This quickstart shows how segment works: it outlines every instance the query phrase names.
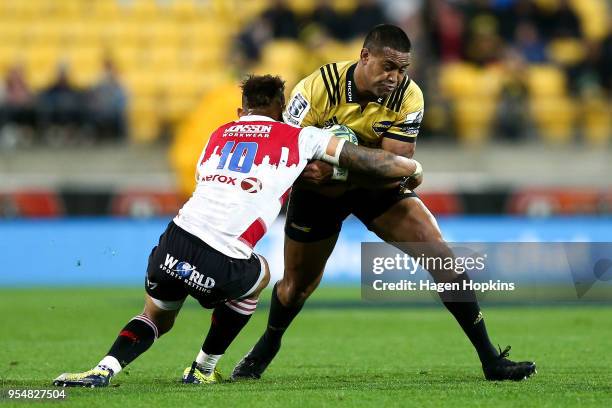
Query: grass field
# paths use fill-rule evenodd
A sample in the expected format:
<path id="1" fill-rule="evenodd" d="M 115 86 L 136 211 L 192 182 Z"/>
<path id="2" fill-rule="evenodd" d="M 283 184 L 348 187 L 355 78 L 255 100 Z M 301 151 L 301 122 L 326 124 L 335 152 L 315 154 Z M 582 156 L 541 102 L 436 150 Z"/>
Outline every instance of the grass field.
<path id="1" fill-rule="evenodd" d="M 484 381 L 475 353 L 450 315 L 441 307 L 376 308 L 358 302 L 359 290 L 322 287 L 288 332 L 281 352 L 261 381 L 223 384 L 206 387 L 183 386 L 178 383 L 182 370 L 192 361 L 200 346 L 209 323 L 209 313 L 190 302 L 186 304 L 174 329 L 116 378 L 109 389 L 68 389 L 69 398 L 58 406 L 125 407 L 192 406 L 205 407 L 248 406 L 440 406 L 612 406 L 612 307 L 521 307 L 487 308 L 485 315 L 493 341 L 514 346 L 511 356 L 517 359 L 536 359 L 539 373 L 529 381 L 518 383 L 492 383 Z M 142 309 L 142 291 L 138 289 L 1 289 L 0 294 L 0 388 L 48 388 L 52 379 L 62 372 L 87 370 L 102 357 L 125 322 Z M 265 302 L 219 364 L 222 372 L 226 376 L 263 330 L 267 311 Z M 0 399 L 0 406 L 25 406 L 23 402 L 12 403 Z"/>

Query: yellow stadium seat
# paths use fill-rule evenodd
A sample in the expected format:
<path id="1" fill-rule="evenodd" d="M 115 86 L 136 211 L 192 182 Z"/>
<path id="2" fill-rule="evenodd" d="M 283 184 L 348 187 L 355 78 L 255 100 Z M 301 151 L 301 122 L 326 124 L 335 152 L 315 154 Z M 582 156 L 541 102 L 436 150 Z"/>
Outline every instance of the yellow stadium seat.
<path id="1" fill-rule="evenodd" d="M 107 51 L 120 68 L 122 70 L 128 71 L 135 70 L 139 67 L 142 53 L 141 49 L 131 45 L 127 46 L 122 44 L 116 44 L 111 48 L 106 48 Z"/>
<path id="2" fill-rule="evenodd" d="M 96 24 L 95 26 L 100 38 L 105 42 L 109 44 L 119 44 L 126 39 L 129 40 L 129 26 L 123 22 L 119 20 L 109 20 L 100 24 Z"/>
<path id="3" fill-rule="evenodd" d="M 550 60 L 557 63 L 557 64 L 569 66 L 575 65 L 583 61 L 586 56 L 587 48 L 586 44 L 582 41 L 578 39 L 568 38 L 564 38 L 562 39 L 558 39 L 551 41 L 547 48 L 547 53 Z"/>
<path id="4" fill-rule="evenodd" d="M 302 46 L 297 41 L 289 40 L 278 40 L 268 43 L 263 49 L 261 57 L 261 63 L 265 65 L 273 65 L 281 67 L 288 67 L 293 66 L 306 58 L 305 52 Z"/>
<path id="5" fill-rule="evenodd" d="M 223 6 L 224 10 L 223 15 L 230 18 L 236 24 L 246 24 L 269 7 L 269 0 L 256 0 L 242 1 L 238 0 L 228 1 L 224 1 L 225 5 Z"/>
<path id="6" fill-rule="evenodd" d="M 150 71 L 143 71 L 136 69 L 137 70 L 127 71 L 122 74 L 125 83 L 129 90 L 134 96 L 135 98 L 148 97 L 158 97 L 164 85 L 160 83 L 158 74 Z"/>
<path id="7" fill-rule="evenodd" d="M 129 115 L 130 132 L 134 141 L 139 142 L 151 142 L 158 136 L 160 128 L 160 115 L 158 99 L 156 98 L 133 98 L 130 102 L 128 115 Z"/>
<path id="8" fill-rule="evenodd" d="M 81 0 L 62 0 L 50 3 L 49 6 L 52 7 L 54 14 L 58 15 L 75 18 L 79 18 L 83 15 L 84 9 L 87 3 Z"/>
<path id="9" fill-rule="evenodd" d="M 317 56 L 321 63 L 317 63 L 317 67 L 333 61 L 339 61 L 358 60 L 359 58 L 363 43 L 363 39 L 357 39 L 347 43 L 332 41 L 334 40 L 329 41 L 317 50 Z"/>
<path id="10" fill-rule="evenodd" d="M 191 97 L 171 97 L 165 102 L 164 107 L 163 118 L 170 123 L 175 124 L 181 121 L 197 106 L 198 100 Z"/>
<path id="11" fill-rule="evenodd" d="M 179 61 L 181 65 L 186 66 L 193 67 L 191 68 L 196 69 L 200 67 L 214 69 L 218 68 L 227 69 L 224 66 L 224 61 L 220 58 L 211 60 L 209 55 L 207 51 L 204 47 L 190 47 L 190 48 L 182 50 L 179 55 Z"/>
<path id="12" fill-rule="evenodd" d="M 333 6 L 338 12 L 343 13 L 349 13 L 355 9 L 357 5 L 357 2 L 353 0 L 333 0 L 333 3 L 332 1 Z"/>
<path id="13" fill-rule="evenodd" d="M 608 21 L 610 13 L 609 6 L 606 2 L 606 0 L 571 0 L 572 7 L 579 15 L 583 32 L 586 37 L 591 40 L 600 40 L 604 38 L 608 32 Z"/>
<path id="14" fill-rule="evenodd" d="M 541 8 L 545 10 L 552 11 L 557 10 L 560 4 L 560 0 L 534 0 L 534 4 L 535 3 Z"/>
<path id="15" fill-rule="evenodd" d="M 582 110 L 581 118 L 582 122 L 582 128 L 584 137 L 587 142 L 592 145 L 597 146 L 608 144 L 612 136 L 612 103 L 607 102 L 605 98 L 594 96 L 584 98 L 581 104 Z"/>
<path id="16" fill-rule="evenodd" d="M 26 74 L 29 83 L 33 90 L 39 91 L 49 86 L 56 76 L 56 65 L 33 66 L 29 63 L 26 67 Z"/>
<path id="17" fill-rule="evenodd" d="M 459 140 L 464 143 L 471 144 L 480 144 L 485 142 L 491 131 L 492 121 L 495 115 L 497 104 L 497 100 L 493 98 L 482 98 L 464 97 L 455 100 L 453 106 L 453 117 L 458 133 Z"/>
<path id="18" fill-rule="evenodd" d="M 111 0 L 93 0 L 91 6 L 91 13 L 98 18 L 102 18 L 107 20 L 116 19 L 122 12 L 119 6 L 119 2 Z"/>
<path id="19" fill-rule="evenodd" d="M 150 25 L 151 29 L 149 33 L 151 43 L 157 46 L 167 46 L 180 47 L 182 38 L 181 28 L 180 25 L 173 22 L 167 22 L 159 22 Z"/>
<path id="20" fill-rule="evenodd" d="M 22 50 L 13 45 L 9 44 L 2 44 L 0 47 L 0 69 L 3 72 L 9 67 L 15 64 L 15 63 L 24 62 L 24 55 Z"/>
<path id="21" fill-rule="evenodd" d="M 443 95 L 448 98 L 458 98 L 465 97 L 469 95 L 473 95 L 475 89 L 477 89 L 480 85 L 480 79 L 478 74 L 478 70 L 474 65 L 465 63 L 453 63 L 449 64 L 441 65 L 439 79 L 440 89 Z"/>
<path id="22" fill-rule="evenodd" d="M 562 97 L 544 97 L 531 98 L 530 103 L 530 107 L 531 115 L 543 140 L 552 144 L 566 144 L 571 141 L 574 134 L 575 128 L 576 112 L 577 106 L 570 98 Z"/>
<path id="23" fill-rule="evenodd" d="M 102 51 L 100 49 L 93 47 L 71 47 L 62 49 L 60 53 L 60 59 L 65 61 L 71 64 L 75 70 L 79 70 L 81 66 L 86 67 L 95 66 L 99 65 L 103 57 Z"/>
<path id="24" fill-rule="evenodd" d="M 29 41 L 36 42 L 41 42 L 47 44 L 51 42 L 59 42 L 62 36 L 61 28 L 61 23 L 54 20 L 43 20 L 36 24 L 29 26 L 28 31 L 30 36 Z"/>
<path id="25" fill-rule="evenodd" d="M 143 54 L 143 62 L 148 69 L 159 71 L 166 71 L 178 65 L 179 51 L 176 47 L 162 47 L 156 46 L 150 48 L 145 52 Z"/>
<path id="26" fill-rule="evenodd" d="M 8 10 L 13 16 L 18 16 L 25 19 L 29 19 L 33 16 L 39 15 L 41 8 L 48 8 L 48 6 L 46 7 L 39 1 L 33 0 L 35 1 L 7 1 L 7 3 L 13 3 Z"/>
<path id="27" fill-rule="evenodd" d="M 280 76 L 285 82 L 286 88 L 286 92 L 289 93 L 293 87 L 302 77 L 299 71 L 295 67 L 285 66 L 277 66 L 273 64 L 270 63 L 266 64 L 259 64 L 255 66 L 252 70 L 253 73 L 257 75 L 264 75 L 268 74 Z"/>
<path id="28" fill-rule="evenodd" d="M 533 65 L 528 68 L 527 75 L 527 82 L 530 94 L 535 97 L 551 97 L 566 95 L 567 86 L 565 73 L 558 68 L 552 65 Z"/>
<path id="29" fill-rule="evenodd" d="M 212 20 L 208 18 L 196 23 L 188 22 L 179 26 L 180 28 L 179 35 L 201 45 L 203 47 L 207 47 L 210 45 L 226 45 L 229 41 L 230 37 L 236 30 L 235 26 L 228 25 L 226 21 Z"/>
<path id="30" fill-rule="evenodd" d="M 205 9 L 198 5 L 195 0 L 173 0 L 170 4 L 170 13 L 176 18 L 183 20 L 196 19 L 201 13 L 205 12 Z"/>
<path id="31" fill-rule="evenodd" d="M 297 14 L 304 15 L 309 15 L 314 9 L 316 5 L 316 0 L 289 0 L 288 3 L 289 7 Z"/>
<path id="32" fill-rule="evenodd" d="M 82 89 L 89 88 L 98 82 L 100 78 L 100 70 L 99 66 L 90 66 L 86 67 L 79 67 L 79 69 L 75 69 L 72 76 L 74 85 Z"/>
<path id="33" fill-rule="evenodd" d="M 21 41 L 24 37 L 26 25 L 22 21 L 18 20 L 4 20 L 0 22 L 0 33 L 3 43 L 8 44 L 12 44 Z"/>
<path id="34" fill-rule="evenodd" d="M 498 98 L 504 83 L 504 73 L 498 66 L 492 66 L 483 68 L 478 71 L 479 81 L 478 86 L 472 92 L 473 95 L 489 98 Z"/>
<path id="35" fill-rule="evenodd" d="M 27 64 L 32 66 L 34 70 L 37 68 L 44 69 L 51 69 L 57 66 L 57 65 L 61 60 L 62 52 L 60 48 L 56 46 L 37 46 L 36 45 L 24 49 L 24 57 Z"/>
<path id="36" fill-rule="evenodd" d="M 158 14 L 158 7 L 155 0 L 132 0 L 126 3 L 124 7 L 124 11 L 128 14 L 129 18 L 134 19 L 154 19 Z"/>

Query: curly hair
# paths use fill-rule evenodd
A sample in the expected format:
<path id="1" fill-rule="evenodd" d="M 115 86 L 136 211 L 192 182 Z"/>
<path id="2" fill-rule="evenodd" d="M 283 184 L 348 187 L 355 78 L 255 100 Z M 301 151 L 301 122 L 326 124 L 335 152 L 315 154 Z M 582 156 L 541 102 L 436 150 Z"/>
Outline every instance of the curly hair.
<path id="1" fill-rule="evenodd" d="M 242 95 L 242 103 L 244 108 L 258 108 L 270 106 L 274 101 L 278 101 L 282 106 L 284 103 L 284 96 L 285 82 L 278 76 L 273 76 L 268 74 L 263 76 L 254 75 L 250 75 L 241 83 Z"/>

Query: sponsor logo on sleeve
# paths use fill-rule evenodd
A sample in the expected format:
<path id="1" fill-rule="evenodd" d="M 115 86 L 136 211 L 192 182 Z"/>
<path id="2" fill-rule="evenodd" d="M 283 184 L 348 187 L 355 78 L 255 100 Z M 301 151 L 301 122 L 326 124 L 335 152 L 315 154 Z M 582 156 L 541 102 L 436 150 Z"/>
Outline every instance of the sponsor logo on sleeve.
<path id="1" fill-rule="evenodd" d="M 380 122 L 375 122 L 372 124 L 372 128 L 375 133 L 380 136 L 384 133 L 393 125 L 393 121 L 378 121 Z"/>
<path id="2" fill-rule="evenodd" d="M 400 127 L 401 131 L 409 135 L 414 135 L 418 134 L 419 128 L 423 118 L 424 110 L 418 110 L 420 111 L 409 113 L 406 117 L 404 123 Z"/>

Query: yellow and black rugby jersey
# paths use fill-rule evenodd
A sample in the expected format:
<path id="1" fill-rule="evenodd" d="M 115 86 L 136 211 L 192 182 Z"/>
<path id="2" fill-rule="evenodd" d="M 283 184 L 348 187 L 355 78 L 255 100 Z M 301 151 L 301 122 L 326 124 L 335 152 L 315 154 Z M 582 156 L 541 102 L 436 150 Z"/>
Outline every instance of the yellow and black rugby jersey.
<path id="1" fill-rule="evenodd" d="M 325 65 L 298 83 L 294 88 L 289 102 L 283 116 L 286 123 L 302 127 L 309 126 L 326 127 L 336 124 L 342 124 L 351 128 L 357 135 L 362 145 L 373 147 L 379 147 L 384 137 L 407 142 L 415 142 L 423 115 L 424 101 L 422 92 L 416 83 L 406 76 L 399 85 L 389 96 L 368 103 L 362 111 L 355 89 L 354 72 L 357 65 L 357 61 L 347 61 Z"/>

